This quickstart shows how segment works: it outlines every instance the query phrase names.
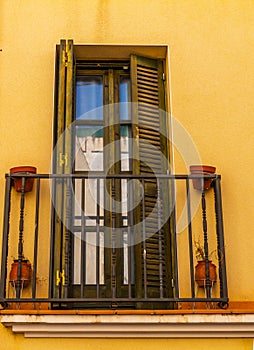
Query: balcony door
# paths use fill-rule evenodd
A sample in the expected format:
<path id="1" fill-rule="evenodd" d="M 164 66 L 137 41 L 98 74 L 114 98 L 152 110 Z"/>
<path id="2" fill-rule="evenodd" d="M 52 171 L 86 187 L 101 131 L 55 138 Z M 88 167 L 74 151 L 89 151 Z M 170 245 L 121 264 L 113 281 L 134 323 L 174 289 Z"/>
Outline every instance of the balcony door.
<path id="1" fill-rule="evenodd" d="M 60 223 L 56 214 L 53 227 L 53 265 L 52 296 L 59 298 L 86 298 L 86 305 L 92 307 L 116 307 L 110 300 L 119 299 L 118 307 L 155 307 L 154 302 L 142 303 L 145 298 L 172 297 L 172 263 L 169 200 L 169 187 L 167 183 L 157 179 L 152 175 L 169 173 L 168 146 L 166 134 L 165 95 L 163 85 L 163 62 L 134 55 L 123 61 L 85 61 L 74 59 L 72 42 L 68 41 L 67 48 L 63 40 L 59 49 L 56 143 L 59 143 L 55 159 L 55 171 L 60 174 L 74 174 L 74 178 L 56 183 L 55 190 L 56 205 L 63 216 Z M 130 179 L 132 174 L 139 175 L 141 179 Z M 147 174 L 152 177 L 142 179 Z M 162 307 L 172 307 L 169 303 Z"/>

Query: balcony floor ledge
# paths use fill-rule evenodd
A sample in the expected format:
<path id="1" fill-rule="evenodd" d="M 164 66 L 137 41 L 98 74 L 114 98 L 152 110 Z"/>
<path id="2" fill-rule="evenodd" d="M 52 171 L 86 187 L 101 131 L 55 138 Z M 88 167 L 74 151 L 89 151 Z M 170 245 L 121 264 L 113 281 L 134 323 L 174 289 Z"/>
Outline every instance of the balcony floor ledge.
<path id="1" fill-rule="evenodd" d="M 46 310 L 12 310 L 1 311 L 0 320 L 3 325 L 12 329 L 13 333 L 23 333 L 25 337 L 39 338 L 54 338 L 58 337 L 73 338 L 254 338 L 254 310 L 248 312 L 235 312 L 228 310 L 179 310 L 155 311 L 141 310 L 144 312 L 122 312 L 125 310 L 114 311 L 111 313 L 107 310 L 83 310 L 68 312 L 59 312 Z"/>

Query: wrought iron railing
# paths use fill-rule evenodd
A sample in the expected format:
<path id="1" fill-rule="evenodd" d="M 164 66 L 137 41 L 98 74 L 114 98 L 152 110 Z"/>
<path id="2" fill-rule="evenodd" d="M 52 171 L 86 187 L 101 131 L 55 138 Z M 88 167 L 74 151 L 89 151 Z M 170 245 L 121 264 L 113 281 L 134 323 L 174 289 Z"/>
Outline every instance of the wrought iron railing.
<path id="1" fill-rule="evenodd" d="M 185 301 L 194 307 L 199 302 L 226 307 L 228 302 L 225 250 L 223 226 L 220 175 L 130 175 L 74 174 L 68 175 L 19 173 L 6 175 L 6 181 L 1 266 L 0 302 L 3 308 L 30 303 L 31 307 L 43 303 L 49 308 L 73 307 L 78 308 L 175 308 Z M 204 255 L 204 265 L 205 276 L 198 279 L 196 275 L 196 254 L 201 250 Z M 25 190 L 26 180 L 34 178 L 34 188 L 30 193 Z M 210 253 L 214 253 L 216 269 L 215 277 L 209 267 L 211 258 Z M 21 180 L 21 192 L 15 191 L 14 180 Z M 211 190 L 205 190 L 203 184 L 203 180 L 211 180 Z M 199 190 L 193 189 L 192 180 L 201 181 Z"/>

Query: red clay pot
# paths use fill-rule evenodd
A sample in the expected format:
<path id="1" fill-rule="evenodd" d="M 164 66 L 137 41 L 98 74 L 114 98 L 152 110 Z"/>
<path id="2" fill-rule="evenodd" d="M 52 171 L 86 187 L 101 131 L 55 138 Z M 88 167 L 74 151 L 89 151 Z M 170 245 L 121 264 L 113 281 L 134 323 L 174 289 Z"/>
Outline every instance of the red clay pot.
<path id="1" fill-rule="evenodd" d="M 191 166 L 190 167 L 190 173 L 193 175 L 205 175 L 214 174 L 216 170 L 216 167 L 204 165 L 193 165 Z M 212 181 L 212 179 L 194 179 L 192 180 L 194 189 L 198 190 L 202 190 L 202 189 L 206 190 L 210 189 Z"/>
<path id="2" fill-rule="evenodd" d="M 17 166 L 19 167 L 14 167 L 10 169 L 10 173 L 12 174 L 19 173 L 23 174 L 22 173 L 26 174 L 28 173 L 32 173 L 36 174 L 37 170 L 36 167 L 30 166 Z M 34 180 L 33 178 L 27 178 L 25 181 L 25 189 L 24 187 L 25 192 L 29 192 L 32 191 Z M 22 190 L 22 178 L 14 178 L 14 185 L 15 189 L 17 192 L 21 192 Z"/>
<path id="3" fill-rule="evenodd" d="M 29 261 L 24 259 L 24 260 L 21 261 L 21 277 L 20 279 L 21 283 L 21 287 L 23 287 L 24 288 L 28 286 L 31 280 L 32 269 L 31 268 L 31 264 Z M 10 282 L 12 285 L 13 286 L 17 286 L 18 282 L 18 267 L 19 263 L 18 260 L 15 259 L 11 266 L 11 268 L 9 278 Z"/>
<path id="4" fill-rule="evenodd" d="M 204 261 L 198 261 L 197 265 L 195 267 L 195 280 L 199 287 L 204 288 L 206 284 L 206 270 L 205 266 L 206 262 Z M 210 287 L 216 283 L 217 277 L 216 269 L 216 265 L 211 262 L 213 261 L 209 261 L 208 264 L 209 268 L 209 272 L 210 278 L 207 284 Z"/>

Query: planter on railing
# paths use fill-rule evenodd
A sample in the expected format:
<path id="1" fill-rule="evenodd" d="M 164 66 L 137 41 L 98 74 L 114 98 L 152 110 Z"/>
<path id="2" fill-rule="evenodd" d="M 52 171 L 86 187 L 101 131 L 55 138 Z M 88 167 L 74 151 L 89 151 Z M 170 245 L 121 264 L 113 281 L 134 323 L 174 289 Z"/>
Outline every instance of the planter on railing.
<path id="1" fill-rule="evenodd" d="M 213 261 L 208 261 L 209 277 L 208 281 L 206 278 L 206 261 L 204 260 L 202 261 L 198 261 L 197 265 L 195 267 L 195 280 L 198 285 L 198 286 L 203 288 L 206 286 L 212 287 L 216 281 L 217 280 L 216 265 L 211 262 Z"/>
<path id="2" fill-rule="evenodd" d="M 14 167 L 10 169 L 10 174 L 22 174 L 26 175 L 32 173 L 32 174 L 36 174 L 37 170 L 36 167 L 30 166 L 17 166 L 19 167 Z M 32 191 L 34 180 L 33 178 L 26 178 L 25 183 L 24 191 L 27 192 L 28 192 Z M 18 177 L 20 178 L 14 178 L 14 187 L 17 192 L 21 192 L 22 190 L 22 177 Z"/>
<path id="3" fill-rule="evenodd" d="M 194 165 L 190 166 L 190 171 L 191 175 L 210 175 L 215 173 L 216 169 L 216 168 L 212 166 L 202 165 Z M 212 181 L 212 179 L 202 178 L 192 179 L 194 189 L 198 190 L 202 190 L 202 189 L 206 190 L 210 189 Z"/>
<path id="4" fill-rule="evenodd" d="M 31 263 L 27 259 L 23 259 L 19 263 L 19 259 L 14 259 L 13 263 L 12 263 L 10 272 L 9 279 L 10 282 L 13 287 L 17 287 L 19 283 L 21 288 L 24 288 L 26 287 L 30 284 L 31 280 L 32 271 L 31 267 Z M 20 277 L 19 274 L 19 264 L 20 266 Z"/>

